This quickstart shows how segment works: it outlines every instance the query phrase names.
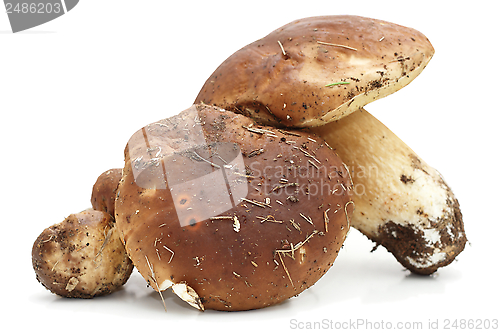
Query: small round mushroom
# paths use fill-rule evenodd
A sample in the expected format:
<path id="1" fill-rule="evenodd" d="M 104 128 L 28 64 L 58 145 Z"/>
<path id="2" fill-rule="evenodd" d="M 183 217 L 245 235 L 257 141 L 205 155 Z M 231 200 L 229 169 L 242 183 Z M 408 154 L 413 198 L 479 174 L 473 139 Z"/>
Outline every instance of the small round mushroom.
<path id="1" fill-rule="evenodd" d="M 356 16 L 326 16 L 301 19 L 290 23 L 236 52 L 220 65 L 205 83 L 195 101 L 214 105 L 251 116 L 259 122 L 276 126 L 304 127 L 326 140 L 338 153 L 351 170 L 376 170 L 376 175 L 356 172 L 353 178 L 355 184 L 354 201 L 361 204 L 353 214 L 352 226 L 358 229 L 379 245 L 385 246 L 405 267 L 418 274 L 431 274 L 441 267 L 449 264 L 464 248 L 466 241 L 462 217 L 457 199 L 440 174 L 426 163 L 395 135 L 374 117 L 361 109 L 364 105 L 395 92 L 412 81 L 425 67 L 434 53 L 434 48 L 423 34 L 413 29 L 384 21 Z"/>
<path id="2" fill-rule="evenodd" d="M 32 263 L 38 281 L 50 291 L 61 296 L 71 298 L 90 298 L 111 293 L 124 284 L 128 279 L 133 269 L 133 266 L 116 231 L 112 217 L 108 213 L 92 210 L 87 210 L 76 214 L 70 215 L 62 222 L 45 229 L 37 238 L 32 249 Z"/>
<path id="3" fill-rule="evenodd" d="M 262 308 L 281 302 L 300 293 L 314 284 L 333 264 L 348 232 L 353 206 L 349 192 L 352 184 L 347 170 L 333 150 L 321 138 L 294 130 L 288 131 L 258 125 L 249 118 L 211 106 L 196 105 L 175 116 L 146 126 L 132 136 L 125 150 L 125 165 L 116 200 L 116 224 L 127 251 L 138 270 L 156 291 L 163 291 L 169 288 L 186 302 L 200 310 L 209 309 L 232 311 Z"/>
<path id="4" fill-rule="evenodd" d="M 96 181 L 93 187 L 91 197 L 91 202 L 93 209 L 106 212 L 114 218 L 114 209 L 116 193 L 117 187 L 122 175 L 122 168 L 116 168 L 105 171 L 101 174 Z"/>

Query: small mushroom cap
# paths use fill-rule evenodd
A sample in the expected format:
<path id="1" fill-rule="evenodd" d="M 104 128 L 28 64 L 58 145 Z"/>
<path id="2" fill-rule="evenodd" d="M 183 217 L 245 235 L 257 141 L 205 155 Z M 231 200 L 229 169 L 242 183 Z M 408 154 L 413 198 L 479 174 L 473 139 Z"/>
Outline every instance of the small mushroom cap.
<path id="1" fill-rule="evenodd" d="M 92 210 L 88 210 L 77 214 L 70 215 L 62 222 L 45 229 L 36 240 L 32 249 L 32 263 L 38 280 L 50 291 L 63 297 L 76 298 L 90 298 L 111 293 L 127 281 L 133 269 L 132 263 L 128 257 L 114 226 L 112 217 L 108 213 Z"/>
<path id="2" fill-rule="evenodd" d="M 416 30 L 380 20 L 355 16 L 324 16 L 296 20 L 274 31 L 265 37 L 240 49 L 219 66 L 206 82 L 196 99 L 195 103 L 211 104 L 250 116 L 262 123 L 278 126 L 299 127 L 318 126 L 345 116 L 373 101 L 391 94 L 411 82 L 425 67 L 434 53 L 434 49 L 426 37 Z"/>
<path id="3" fill-rule="evenodd" d="M 91 198 L 91 202 L 93 209 L 106 212 L 114 218 L 114 205 L 116 194 L 117 187 L 122 175 L 122 171 L 121 167 L 116 169 L 111 169 L 104 172 L 100 175 L 93 186 Z"/>
<path id="4" fill-rule="evenodd" d="M 250 118 L 214 107 L 194 106 L 178 115 L 146 126 L 132 136 L 125 150 L 125 165 L 116 200 L 116 222 L 127 251 L 138 270 L 157 292 L 172 287 L 173 292 L 196 308 L 234 311 L 260 308 L 284 301 L 313 285 L 332 265 L 343 243 L 349 228 L 349 217 L 353 208 L 350 194 L 351 182 L 348 172 L 336 154 L 320 138 L 297 131 L 280 131 L 274 128 L 259 126 Z"/>

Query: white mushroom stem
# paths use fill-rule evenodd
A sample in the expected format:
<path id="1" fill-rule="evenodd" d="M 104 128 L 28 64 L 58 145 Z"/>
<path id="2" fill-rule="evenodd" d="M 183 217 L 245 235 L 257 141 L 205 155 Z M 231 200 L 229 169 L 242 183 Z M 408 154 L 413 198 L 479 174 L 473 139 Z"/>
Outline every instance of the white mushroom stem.
<path id="1" fill-rule="evenodd" d="M 413 272 L 423 274 L 431 274 L 440 267 L 449 264 L 462 250 L 466 241 L 459 205 L 454 195 L 439 173 L 427 164 L 412 150 L 383 124 L 365 110 L 361 109 L 345 118 L 310 130 L 325 139 L 336 151 L 349 168 L 353 179 L 355 208 L 352 219 L 352 225 L 378 244 L 385 246 L 402 264 Z"/>

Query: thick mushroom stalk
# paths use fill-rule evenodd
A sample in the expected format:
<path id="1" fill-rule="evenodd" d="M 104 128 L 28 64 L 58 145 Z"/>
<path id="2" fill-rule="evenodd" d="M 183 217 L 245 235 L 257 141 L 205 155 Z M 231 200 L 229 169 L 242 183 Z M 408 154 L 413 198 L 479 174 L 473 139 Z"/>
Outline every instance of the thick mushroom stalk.
<path id="1" fill-rule="evenodd" d="M 466 240 L 459 204 L 453 193 L 440 174 L 426 163 L 409 147 L 384 125 L 364 109 L 351 115 L 321 127 L 311 128 L 312 132 L 322 137 L 332 146 L 347 165 L 351 166 L 351 174 L 354 184 L 354 198 L 356 208 L 353 214 L 352 225 L 378 244 L 387 248 L 403 266 L 417 274 L 431 274 L 439 268 L 448 264 L 463 250 Z"/>
<path id="2" fill-rule="evenodd" d="M 363 195 L 354 197 L 362 206 L 356 210 L 353 225 L 379 244 L 387 247 L 405 267 L 416 273 L 430 274 L 440 267 L 448 264 L 464 249 L 465 236 L 458 202 L 437 171 L 428 166 L 396 136 L 370 115 L 360 110 L 364 105 L 395 92 L 412 81 L 425 67 L 434 53 L 433 47 L 423 34 L 413 29 L 383 21 L 355 16 L 328 16 L 302 19 L 290 23 L 236 52 L 220 65 L 202 87 L 196 101 L 215 105 L 249 115 L 260 122 L 277 126 L 307 127 L 324 138 L 334 147 L 352 171 L 372 166 L 379 170 L 376 175 L 363 178 L 355 177 L 354 184 L 365 188 Z"/>

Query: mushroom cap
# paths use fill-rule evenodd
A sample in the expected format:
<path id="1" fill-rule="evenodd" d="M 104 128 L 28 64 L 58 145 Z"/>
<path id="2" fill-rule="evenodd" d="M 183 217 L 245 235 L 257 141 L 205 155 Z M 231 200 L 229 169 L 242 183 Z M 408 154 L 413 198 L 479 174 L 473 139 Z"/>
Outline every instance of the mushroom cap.
<path id="1" fill-rule="evenodd" d="M 321 125 L 341 118 L 371 102 L 395 92 L 413 80 L 425 67 L 434 53 L 433 47 L 423 34 L 413 29 L 380 20 L 356 16 L 323 16 L 296 20 L 274 31 L 265 37 L 240 49 L 219 66 L 206 82 L 196 99 L 195 103 L 211 104 L 250 116 L 264 124 L 292 127 L 308 127 Z"/>
<path id="2" fill-rule="evenodd" d="M 111 293 L 126 282 L 132 273 L 133 266 L 116 231 L 112 217 L 103 211 L 87 210 L 69 216 L 62 222 L 45 229 L 38 237 L 34 243 L 32 250 L 32 262 L 38 281 L 49 290 L 61 296 L 71 298 L 90 298 Z"/>
<path id="3" fill-rule="evenodd" d="M 91 197 L 91 202 L 93 209 L 100 211 L 106 212 L 114 218 L 114 205 L 116 194 L 117 187 L 122 175 L 122 168 L 116 168 L 105 171 L 101 174 L 96 181 L 93 187 Z"/>
<path id="4" fill-rule="evenodd" d="M 351 183 L 348 171 L 335 153 L 320 138 L 297 131 L 280 131 L 274 128 L 259 126 L 250 118 L 211 106 L 196 105 L 175 116 L 146 126 L 132 135 L 125 150 L 125 165 L 115 201 L 116 223 L 127 251 L 136 268 L 157 292 L 172 288 L 173 292 L 198 309 L 212 309 L 232 311 L 260 308 L 284 301 L 313 285 L 329 268 L 335 260 L 349 229 L 349 217 L 353 209 L 350 193 Z"/>

